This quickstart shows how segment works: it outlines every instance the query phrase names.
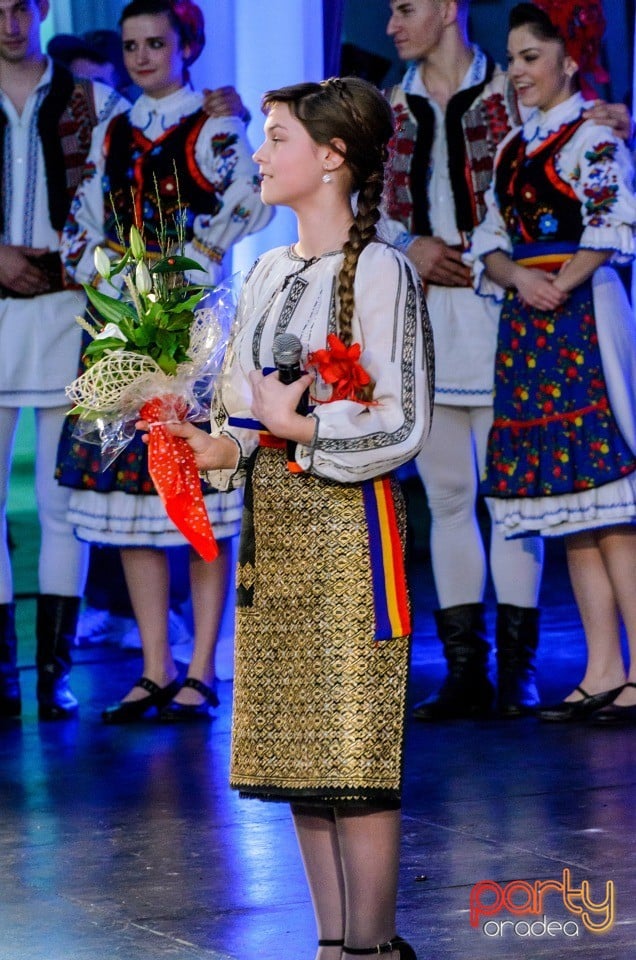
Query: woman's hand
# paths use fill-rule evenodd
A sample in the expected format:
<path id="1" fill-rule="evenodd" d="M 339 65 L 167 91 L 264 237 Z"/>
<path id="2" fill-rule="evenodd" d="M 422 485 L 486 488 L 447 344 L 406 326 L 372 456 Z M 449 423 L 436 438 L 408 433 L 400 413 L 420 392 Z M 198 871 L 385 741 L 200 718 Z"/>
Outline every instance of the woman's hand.
<path id="1" fill-rule="evenodd" d="M 203 430 L 194 426 L 190 421 L 179 422 L 174 421 L 163 425 L 173 436 L 183 438 L 193 451 L 196 466 L 199 472 L 222 469 L 231 469 L 237 466 L 239 455 L 239 449 L 236 443 L 228 437 L 213 437 Z M 149 431 L 150 427 L 147 421 L 141 420 L 136 423 L 137 430 Z M 145 432 L 142 437 L 143 442 L 147 444 L 149 440 L 149 433 Z"/>
<path id="2" fill-rule="evenodd" d="M 557 277 L 542 270 L 517 266 L 515 270 L 514 279 L 514 284 L 522 301 L 526 304 L 540 310 L 545 311 L 553 310 L 562 305 L 567 298 L 568 294 L 554 284 Z"/>
<path id="3" fill-rule="evenodd" d="M 261 371 L 252 371 L 249 376 L 252 392 L 252 413 L 272 434 L 280 438 L 306 444 L 311 442 L 315 428 L 315 421 L 297 413 L 296 409 L 304 392 L 314 380 L 313 374 L 305 374 L 292 384 L 281 384 L 277 371 L 264 376 Z"/>

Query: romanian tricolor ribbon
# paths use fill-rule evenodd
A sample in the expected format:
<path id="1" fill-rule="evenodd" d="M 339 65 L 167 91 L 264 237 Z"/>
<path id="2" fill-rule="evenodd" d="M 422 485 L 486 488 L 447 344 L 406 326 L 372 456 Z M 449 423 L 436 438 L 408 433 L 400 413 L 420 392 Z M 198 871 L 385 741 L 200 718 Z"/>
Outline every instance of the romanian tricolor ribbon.
<path id="1" fill-rule="evenodd" d="M 375 641 L 406 636 L 411 633 L 411 619 L 402 546 L 389 477 L 382 477 L 364 483 L 362 487 L 366 515 L 368 523 L 375 618 Z"/>

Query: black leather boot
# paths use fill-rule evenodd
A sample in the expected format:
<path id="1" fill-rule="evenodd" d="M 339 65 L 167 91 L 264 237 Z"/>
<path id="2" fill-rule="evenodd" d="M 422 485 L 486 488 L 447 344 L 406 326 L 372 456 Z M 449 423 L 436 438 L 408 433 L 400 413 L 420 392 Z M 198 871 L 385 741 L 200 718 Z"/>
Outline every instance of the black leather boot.
<path id="1" fill-rule="evenodd" d="M 473 603 L 441 609 L 435 612 L 438 635 L 443 645 L 444 653 L 448 666 L 448 672 L 440 691 L 414 707 L 413 717 L 419 720 L 430 721 L 488 717 L 492 711 L 495 695 L 494 688 L 488 676 L 488 658 L 490 648 L 485 636 L 484 607 L 483 603 Z"/>
<path id="2" fill-rule="evenodd" d="M 6 718 L 19 716 L 21 712 L 21 696 L 16 658 L 17 640 L 15 629 L 15 603 L 0 604 L 0 717 Z"/>
<path id="3" fill-rule="evenodd" d="M 538 630 L 539 610 L 535 608 L 527 608 L 506 604 L 498 604 L 497 609 L 496 634 L 496 651 L 498 670 L 498 712 L 500 716 L 510 718 L 522 716 L 534 713 L 539 705 L 539 696 L 536 684 L 536 670 L 535 665 L 538 642 Z"/>
<path id="4" fill-rule="evenodd" d="M 81 598 L 42 594 L 37 597 L 36 636 L 37 642 L 36 664 L 37 668 L 37 696 L 40 720 L 56 720 L 69 718 L 77 714 L 78 702 L 70 689 L 68 680 L 72 664 L 71 651 L 75 638 Z"/>

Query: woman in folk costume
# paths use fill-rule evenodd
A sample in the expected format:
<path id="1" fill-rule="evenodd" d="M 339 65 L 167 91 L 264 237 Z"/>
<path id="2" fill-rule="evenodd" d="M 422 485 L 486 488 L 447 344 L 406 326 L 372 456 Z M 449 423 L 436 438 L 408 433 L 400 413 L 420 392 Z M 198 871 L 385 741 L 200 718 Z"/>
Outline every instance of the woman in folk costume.
<path id="1" fill-rule="evenodd" d="M 361 79 L 347 78 L 294 86 L 265 94 L 265 142 L 254 155 L 261 169 L 263 201 L 290 207 L 297 215 L 299 240 L 290 247 L 273 249 L 256 262 L 242 291 L 236 332 L 228 349 L 225 374 L 216 393 L 212 437 L 188 423 L 170 428 L 191 443 L 198 464 L 216 486 L 239 483 L 247 475 L 239 567 L 231 784 L 245 796 L 289 802 L 312 896 L 319 935 L 318 960 L 373 954 L 412 960 L 416 954 L 395 932 L 404 717 L 410 630 L 403 557 L 405 507 L 391 471 L 415 455 L 429 430 L 431 413 L 432 340 L 424 301 L 415 270 L 401 252 L 375 239 L 386 149 L 392 130 L 391 109 L 376 89 Z M 319 371 L 287 385 L 272 370 L 276 353 L 275 336 L 293 334 L 301 341 L 306 365 Z M 313 408 L 308 415 L 296 412 L 300 398 L 311 383 Z M 355 217 L 350 203 L 353 192 L 359 194 Z"/>
<path id="2" fill-rule="evenodd" d="M 202 96 L 188 84 L 188 67 L 204 49 L 203 14 L 190 0 L 134 0 L 125 7 L 120 18 L 125 66 L 134 82 L 142 88 L 142 96 L 119 120 L 96 129 L 86 174 L 76 196 L 65 231 L 65 258 L 68 271 L 76 281 L 95 282 L 94 249 L 98 244 L 120 256 L 120 225 L 126 238 L 133 223 L 143 226 L 148 248 L 157 247 L 160 218 L 172 230 L 181 204 L 187 211 L 185 254 L 205 266 L 211 284 L 220 280 L 222 257 L 236 240 L 268 223 L 271 214 L 259 200 L 257 173 L 242 121 L 233 116 L 210 118 L 202 108 Z M 61 440 L 59 482 L 76 488 L 71 498 L 70 517 L 80 538 L 94 543 L 120 546 L 126 579 L 143 646 L 143 677 L 120 701 L 103 713 L 104 722 L 119 723 L 138 720 L 152 708 L 160 708 L 163 719 L 189 719 L 209 716 L 209 708 L 218 704 L 214 673 L 214 649 L 230 571 L 230 537 L 239 530 L 241 507 L 240 492 L 219 494 L 206 487 L 206 504 L 220 548 L 218 559 L 209 565 L 191 551 L 190 576 L 195 626 L 194 654 L 183 686 L 179 681 L 168 641 L 169 567 L 165 547 L 186 542 L 167 516 L 149 475 L 146 449 L 137 437 L 103 474 L 95 447 L 72 440 L 72 423 Z"/>
<path id="3" fill-rule="evenodd" d="M 496 361 L 494 414 L 483 491 L 491 499 L 494 518 L 509 538 L 537 532 L 544 536 L 564 536 L 571 581 L 586 636 L 588 658 L 584 677 L 564 701 L 539 711 L 545 721 L 578 721 L 597 713 L 598 722 L 636 720 L 636 596 L 633 587 L 636 570 L 636 331 L 623 286 L 610 264 L 628 262 L 633 258 L 636 209 L 629 154 L 610 129 L 596 126 L 584 118 L 586 73 L 599 72 L 595 59 L 604 23 L 599 1 L 568 3 L 543 1 L 515 6 L 510 14 L 509 73 L 523 106 L 535 108 L 521 129 L 509 135 L 499 149 L 486 219 L 474 234 L 472 252 L 479 292 L 503 296 Z M 621 654 L 619 625 L 622 618 L 629 639 L 631 672 L 626 674 Z"/>

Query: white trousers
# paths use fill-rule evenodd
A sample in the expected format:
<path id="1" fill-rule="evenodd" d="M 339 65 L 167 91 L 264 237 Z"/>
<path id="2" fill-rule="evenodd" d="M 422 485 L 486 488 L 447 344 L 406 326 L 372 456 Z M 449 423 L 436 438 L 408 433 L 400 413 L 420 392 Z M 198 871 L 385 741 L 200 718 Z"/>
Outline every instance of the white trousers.
<path id="1" fill-rule="evenodd" d="M 418 471 L 424 485 L 431 514 L 431 549 L 433 573 L 439 605 L 443 608 L 482 601 L 486 583 L 487 567 L 484 547 L 476 515 L 476 500 L 480 475 L 485 465 L 488 435 L 493 416 L 492 406 L 470 407 L 435 405 L 432 431 L 416 461 Z M 489 554 L 491 574 L 498 602 L 523 607 L 537 607 L 543 560 L 543 543 L 539 537 L 506 540 L 493 524 Z"/>
<path id="2" fill-rule="evenodd" d="M 35 409 L 36 439 L 35 462 L 35 494 L 41 533 L 38 567 L 38 581 L 40 593 L 68 596 L 81 596 L 84 590 L 88 561 L 88 546 L 75 539 L 72 527 L 66 517 L 71 490 L 58 485 L 54 477 L 58 443 L 67 407 L 39 408 Z M 0 603 L 12 602 L 13 596 L 13 580 L 7 540 L 6 507 L 14 441 L 20 410 L 16 407 L 0 407 Z"/>

